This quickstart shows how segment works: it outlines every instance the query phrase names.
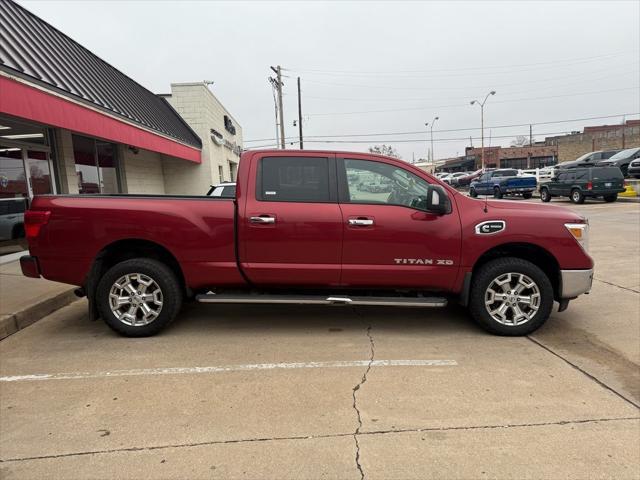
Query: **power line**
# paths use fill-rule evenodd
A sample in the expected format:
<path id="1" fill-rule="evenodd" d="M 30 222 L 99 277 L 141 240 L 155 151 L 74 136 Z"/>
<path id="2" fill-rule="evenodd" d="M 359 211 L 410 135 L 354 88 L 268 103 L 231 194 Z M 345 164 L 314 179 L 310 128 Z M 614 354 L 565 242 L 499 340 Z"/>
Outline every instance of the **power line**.
<path id="1" fill-rule="evenodd" d="M 462 104 L 455 104 L 431 106 L 412 107 L 392 109 L 342 112 L 333 112 L 311 113 L 305 114 L 308 116 L 324 116 L 351 115 L 375 113 L 383 113 L 409 111 L 417 111 L 431 109 L 454 108 L 467 107 L 468 103 Z M 631 87 L 605 90 L 604 90 L 547 96 L 522 98 L 506 100 L 497 100 L 492 102 L 493 104 L 519 102 L 558 98 L 563 98 L 577 96 L 581 96 L 622 91 L 633 90 L 638 91 L 638 86 Z"/>
<path id="2" fill-rule="evenodd" d="M 523 64 L 482 66 L 464 67 L 452 69 L 402 70 L 394 69 L 394 73 L 387 71 L 355 71 L 333 70 L 294 68 L 282 69 L 288 71 L 306 73 L 323 73 L 341 75 L 339 74 L 350 75 L 359 74 L 368 75 L 403 74 L 425 73 L 440 72 L 465 72 L 483 70 L 510 69 L 524 67 L 539 67 L 545 65 L 566 65 L 576 63 L 589 63 L 595 61 L 599 61 L 604 58 L 612 58 L 632 54 L 637 55 L 638 52 L 627 51 L 621 52 L 605 54 L 597 56 L 580 57 L 571 59 L 560 60 Z"/>
<path id="3" fill-rule="evenodd" d="M 413 88 L 381 86 L 349 85 L 345 84 L 337 84 L 308 80 L 308 83 L 314 83 L 324 85 L 331 85 L 386 89 L 399 90 L 415 90 L 444 91 L 469 91 L 474 89 L 499 88 L 535 84 L 537 90 L 564 87 L 571 87 L 576 85 L 576 82 L 565 83 L 545 86 L 539 86 L 540 83 L 552 82 L 565 79 L 574 78 L 585 78 L 589 84 L 599 80 L 612 79 L 611 70 L 605 69 L 601 69 L 593 72 L 585 72 L 573 75 L 559 77 L 538 79 L 529 81 L 523 81 L 501 84 L 463 86 L 457 87 L 417 87 Z M 392 98 L 368 97 L 340 97 L 318 96 L 307 95 L 307 98 L 330 100 L 353 101 L 404 101 L 427 100 L 433 100 L 433 98 L 418 97 Z M 601 72 L 606 73 L 606 75 L 595 77 L 591 76 Z M 632 73 L 635 77 L 636 72 L 630 72 L 628 75 Z M 640 61 L 634 64 L 640 66 Z M 456 99 L 460 97 L 451 97 Z"/>
<path id="4" fill-rule="evenodd" d="M 527 122 L 515 124 L 498 125 L 484 127 L 488 129 L 496 129 L 532 126 L 543 125 L 547 125 L 595 120 L 622 117 L 626 117 L 640 115 L 640 112 L 636 113 L 626 113 L 587 117 L 539 122 Z M 418 131 L 396 132 L 353 134 L 317 135 L 306 135 L 307 139 L 316 138 L 334 138 L 357 137 L 383 136 L 388 135 L 402 135 L 425 134 L 424 130 Z M 434 132 L 439 133 L 470 131 L 479 130 L 479 127 L 467 127 L 469 128 L 444 129 L 434 130 Z M 245 140 L 244 143 L 255 142 L 265 142 L 277 140 L 273 138 L 262 138 L 258 139 Z M 297 137 L 286 137 L 287 140 L 295 139 Z"/>

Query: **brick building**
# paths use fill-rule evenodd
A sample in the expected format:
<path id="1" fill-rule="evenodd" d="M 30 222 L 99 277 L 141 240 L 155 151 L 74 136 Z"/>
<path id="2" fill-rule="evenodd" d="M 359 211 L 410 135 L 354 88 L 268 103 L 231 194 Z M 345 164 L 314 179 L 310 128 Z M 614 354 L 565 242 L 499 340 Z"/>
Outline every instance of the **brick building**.
<path id="1" fill-rule="evenodd" d="M 572 161 L 584 154 L 594 151 L 603 150 L 616 150 L 636 147 L 640 147 L 640 120 L 630 120 L 622 124 L 585 127 L 582 132 L 576 132 L 566 135 L 552 137 L 548 137 L 544 140 L 546 145 L 557 147 L 558 157 L 558 162 Z"/>
<path id="2" fill-rule="evenodd" d="M 557 147 L 551 145 L 547 145 L 543 142 L 536 142 L 533 146 L 515 147 L 503 147 L 497 146 L 485 147 L 484 151 L 486 168 L 509 168 L 526 169 L 541 168 L 547 166 L 557 164 Z M 482 149 L 479 147 L 466 147 L 464 156 L 447 159 L 443 165 L 439 166 L 438 171 L 446 171 L 450 172 L 461 171 L 472 171 L 481 168 L 481 155 Z"/>

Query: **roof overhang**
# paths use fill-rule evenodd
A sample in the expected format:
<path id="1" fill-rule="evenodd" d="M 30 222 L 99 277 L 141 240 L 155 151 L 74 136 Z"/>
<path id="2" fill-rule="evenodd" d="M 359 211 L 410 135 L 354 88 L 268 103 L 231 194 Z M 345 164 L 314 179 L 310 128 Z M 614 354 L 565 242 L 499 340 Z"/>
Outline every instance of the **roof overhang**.
<path id="1" fill-rule="evenodd" d="M 31 85 L 0 75 L 0 112 L 9 115 L 91 136 L 148 150 L 197 163 L 201 163 L 201 150 L 175 140 L 136 126 L 99 111 L 85 106 Z"/>

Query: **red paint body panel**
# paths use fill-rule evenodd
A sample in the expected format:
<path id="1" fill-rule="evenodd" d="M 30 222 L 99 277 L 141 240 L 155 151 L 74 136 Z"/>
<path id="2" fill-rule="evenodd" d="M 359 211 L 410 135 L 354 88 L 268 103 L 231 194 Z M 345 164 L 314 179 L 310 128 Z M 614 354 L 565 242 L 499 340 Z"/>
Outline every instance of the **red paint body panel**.
<path id="1" fill-rule="evenodd" d="M 240 201 L 239 234 L 241 250 L 241 263 L 249 279 L 258 286 L 280 285 L 313 286 L 338 285 L 340 280 L 342 239 L 341 213 L 339 205 L 335 203 L 303 203 L 262 201 L 256 200 L 257 163 L 260 157 L 256 156 L 253 162 L 244 162 L 250 165 L 250 170 L 243 196 L 239 196 Z M 250 222 L 251 216 L 267 215 L 275 218 L 275 224 L 254 224 Z M 301 152 L 298 156 L 316 157 L 319 155 Z M 281 150 L 277 155 L 282 156 Z"/>
<path id="2" fill-rule="evenodd" d="M 197 163 L 201 163 L 201 154 L 200 150 L 136 127 L 107 115 L 64 99 L 41 90 L 4 77 L 0 77 L 0 90 L 2 94 L 0 98 L 0 112 L 40 123 L 73 131 L 165 154 Z"/>
<path id="3" fill-rule="evenodd" d="M 146 240 L 162 246 L 174 256 L 181 266 L 187 284 L 193 288 L 202 288 L 214 283 L 222 285 L 235 285 L 244 283 L 235 263 L 234 242 L 234 201 L 209 198 L 196 199 L 185 197 L 157 197 L 147 198 L 120 196 L 112 197 L 42 196 L 34 199 L 31 209 L 52 211 L 49 221 L 42 229 L 38 239 L 29 243 L 31 254 L 38 258 L 43 276 L 48 279 L 78 285 L 83 284 L 90 267 L 97 254 L 104 248 L 117 241 L 131 239 Z"/>
<path id="4" fill-rule="evenodd" d="M 79 285 L 83 284 L 97 254 L 105 247 L 119 240 L 136 239 L 153 242 L 165 248 L 175 257 L 181 267 L 188 287 L 197 290 L 219 287 L 248 287 L 237 265 L 254 285 L 261 287 L 342 287 L 433 290 L 455 293 L 462 291 L 464 276 L 485 252 L 500 245 L 526 243 L 541 247 L 558 260 L 561 269 L 591 269 L 594 263 L 563 225 L 585 220 L 566 208 L 515 201 L 488 201 L 485 213 L 485 201 L 466 197 L 419 169 L 401 161 L 380 156 L 350 153 L 348 157 L 384 162 L 406 169 L 430 183 L 442 185 L 451 199 L 451 213 L 435 215 L 406 207 L 380 204 L 261 202 L 256 197 L 257 162 L 264 156 L 335 156 L 340 152 L 274 150 L 247 152 L 241 158 L 237 183 L 237 220 L 233 200 L 187 197 L 96 197 L 44 196 L 34 198 L 32 209 L 51 211 L 48 223 L 42 227 L 38 237 L 30 240 L 30 254 L 36 257 L 44 278 Z M 474 226 L 486 220 L 505 220 L 505 230 L 493 235 L 477 235 Z M 353 227 L 348 225 L 349 218 L 361 216 L 375 220 L 373 226 Z M 250 216 L 270 215 L 276 219 L 275 224 L 255 224 L 250 222 Z M 395 259 L 424 259 L 432 262 L 406 264 Z M 237 225 L 237 239 L 234 234 L 234 221 Z M 239 257 L 236 262 L 236 242 Z"/>

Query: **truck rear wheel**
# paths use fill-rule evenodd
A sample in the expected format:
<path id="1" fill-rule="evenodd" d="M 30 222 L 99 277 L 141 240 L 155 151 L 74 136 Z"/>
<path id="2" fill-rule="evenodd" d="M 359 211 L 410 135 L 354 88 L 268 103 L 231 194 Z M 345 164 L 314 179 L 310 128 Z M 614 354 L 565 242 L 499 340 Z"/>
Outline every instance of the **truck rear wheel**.
<path id="1" fill-rule="evenodd" d="M 473 277 L 469 305 L 470 313 L 479 325 L 492 334 L 507 336 L 524 336 L 536 330 L 545 323 L 551 313 L 554 299 L 553 287 L 545 273 L 538 267 L 532 263 L 519 258 L 509 257 L 493 260 L 483 265 Z"/>
<path id="2" fill-rule="evenodd" d="M 607 195 L 603 197 L 605 201 L 605 202 L 609 203 L 614 202 L 616 201 L 618 196 L 617 193 L 616 194 L 608 195 Z"/>
<path id="3" fill-rule="evenodd" d="M 477 194 L 474 188 L 470 188 L 469 193 L 470 197 L 475 198 L 477 197 Z"/>
<path id="4" fill-rule="evenodd" d="M 571 201 L 576 204 L 583 204 L 585 200 L 585 197 L 583 193 L 578 189 L 573 189 L 571 192 L 570 197 Z"/>
<path id="5" fill-rule="evenodd" d="M 522 195 L 524 199 L 531 199 L 532 197 L 532 193 L 528 192 L 527 193 L 523 193 Z"/>
<path id="6" fill-rule="evenodd" d="M 496 199 L 500 199 L 504 196 L 503 195 L 499 187 L 495 187 L 494 190 L 494 196 Z"/>
<path id="7" fill-rule="evenodd" d="M 178 313 L 182 303 L 182 290 L 174 272 L 164 264 L 156 260 L 145 258 L 137 258 L 118 263 L 108 270 L 99 281 L 96 293 L 97 306 L 102 317 L 110 328 L 123 335 L 131 337 L 142 337 L 154 335 L 171 323 Z"/>

